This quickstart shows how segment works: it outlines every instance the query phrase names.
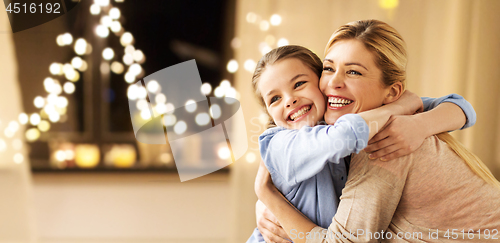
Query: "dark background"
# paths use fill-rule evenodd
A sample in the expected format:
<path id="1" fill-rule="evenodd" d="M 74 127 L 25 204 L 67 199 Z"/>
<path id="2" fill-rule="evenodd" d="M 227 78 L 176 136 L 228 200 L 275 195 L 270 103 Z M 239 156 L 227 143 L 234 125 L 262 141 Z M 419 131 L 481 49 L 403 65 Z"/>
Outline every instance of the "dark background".
<path id="1" fill-rule="evenodd" d="M 100 16 L 91 15 L 89 9 L 92 1 L 83 1 L 68 13 L 54 20 L 36 27 L 15 33 L 13 37 L 18 63 L 18 71 L 25 113 L 29 114 L 40 111 L 33 104 L 33 99 L 37 96 L 45 97 L 47 93 L 43 87 L 43 80 L 47 77 L 57 78 L 62 85 L 66 80 L 60 76 L 53 77 L 48 70 L 52 62 L 67 63 L 76 55 L 73 50 L 74 42 L 77 38 L 84 37 L 92 46 L 93 50 L 91 54 L 82 57 L 89 65 L 88 71 L 80 72 L 81 79 L 75 83 L 76 89 L 72 95 L 65 95 L 69 101 L 65 122 L 52 123 L 49 132 L 43 133 L 38 141 L 30 143 L 30 157 L 33 168 L 42 170 L 49 169 L 49 141 L 64 141 L 76 143 L 90 143 L 100 145 L 104 143 L 130 143 L 137 147 L 131 124 L 126 93 L 129 84 L 125 82 L 123 74 L 117 75 L 111 72 L 107 78 L 100 73 L 101 62 L 106 62 L 101 55 L 103 48 L 112 47 L 115 52 L 114 60 L 122 62 L 124 51 L 117 36 L 111 30 L 108 38 L 100 38 L 94 33 L 95 26 L 99 25 Z M 134 36 L 134 47 L 144 53 L 146 60 L 142 65 L 145 76 L 172 65 L 195 58 L 203 82 L 210 82 L 214 88 L 223 79 L 233 79 L 226 69 L 226 64 L 233 54 L 229 44 L 234 32 L 234 0 L 197 1 L 193 0 L 149 0 L 147 1 L 125 1 L 121 3 L 110 1 L 113 6 L 119 8 L 121 12 L 120 22 L 125 30 Z M 73 45 L 58 47 L 56 41 L 57 35 L 70 32 L 73 37 Z M 183 53 L 181 49 L 189 51 Z"/>

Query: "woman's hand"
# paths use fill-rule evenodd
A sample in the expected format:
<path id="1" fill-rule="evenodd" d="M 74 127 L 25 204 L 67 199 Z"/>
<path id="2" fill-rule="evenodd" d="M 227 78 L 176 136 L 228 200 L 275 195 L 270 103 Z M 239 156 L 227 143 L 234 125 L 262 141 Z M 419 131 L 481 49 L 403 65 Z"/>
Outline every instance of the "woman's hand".
<path id="1" fill-rule="evenodd" d="M 256 204 L 256 212 L 257 226 L 265 241 L 267 242 L 290 243 L 290 241 L 286 239 L 289 238 L 285 231 L 281 226 L 274 214 L 259 200 Z"/>
<path id="2" fill-rule="evenodd" d="M 384 128 L 370 140 L 369 139 L 368 146 L 364 149 L 369 155 L 370 160 L 378 158 L 383 161 L 387 161 L 407 155 L 413 152 L 421 146 L 425 138 L 429 136 L 425 126 L 421 126 L 418 115 L 412 115 L 408 116 L 405 115 L 401 116 L 392 116 Z"/>
<path id="3" fill-rule="evenodd" d="M 422 112 L 423 110 L 423 103 L 420 97 L 413 93 L 407 90 L 400 96 L 398 100 L 388 105 L 398 105 L 403 108 L 402 111 L 402 115 L 412 115 L 416 113 L 417 112 Z"/>

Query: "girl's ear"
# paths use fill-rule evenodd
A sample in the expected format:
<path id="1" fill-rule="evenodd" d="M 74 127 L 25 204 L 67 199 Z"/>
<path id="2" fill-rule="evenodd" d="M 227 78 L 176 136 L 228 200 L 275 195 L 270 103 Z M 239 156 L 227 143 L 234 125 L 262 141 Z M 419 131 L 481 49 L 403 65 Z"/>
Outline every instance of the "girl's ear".
<path id="1" fill-rule="evenodd" d="M 389 88 L 385 98 L 384 99 L 383 104 L 388 104 L 393 102 L 399 99 L 399 98 L 403 93 L 404 91 L 403 86 L 401 82 L 397 82 L 393 84 L 389 87 Z"/>

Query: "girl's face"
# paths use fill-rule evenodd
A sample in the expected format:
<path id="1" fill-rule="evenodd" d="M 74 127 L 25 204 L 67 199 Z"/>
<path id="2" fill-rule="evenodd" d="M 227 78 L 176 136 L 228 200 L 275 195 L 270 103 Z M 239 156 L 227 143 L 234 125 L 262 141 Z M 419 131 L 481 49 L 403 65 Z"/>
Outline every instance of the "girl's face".
<path id="1" fill-rule="evenodd" d="M 327 108 L 325 114 L 325 120 L 327 124 L 334 124 L 337 119 L 344 114 L 353 113 L 357 113 L 379 107 L 384 104 L 384 99 L 387 95 L 389 91 L 382 82 L 382 72 L 375 63 L 375 57 L 372 52 L 368 50 L 362 42 L 357 39 L 338 41 L 332 46 L 326 56 L 323 65 L 323 71 L 320 83 L 321 90 L 327 97 Z"/>
<path id="2" fill-rule="evenodd" d="M 259 80 L 258 87 L 264 100 L 267 110 L 276 124 L 289 129 L 298 129 L 305 125 L 312 126 L 316 125 L 322 118 L 325 111 L 325 99 L 318 86 L 319 78 L 313 71 L 299 60 L 295 58 L 288 58 L 266 67 Z"/>

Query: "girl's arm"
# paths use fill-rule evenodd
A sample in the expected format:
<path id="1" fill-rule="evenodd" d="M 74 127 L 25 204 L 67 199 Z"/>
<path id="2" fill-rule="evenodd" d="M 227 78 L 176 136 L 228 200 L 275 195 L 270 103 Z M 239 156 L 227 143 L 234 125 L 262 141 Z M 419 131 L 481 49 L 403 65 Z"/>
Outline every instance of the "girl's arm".
<path id="1" fill-rule="evenodd" d="M 375 109 L 357 114 L 347 114 L 338 119 L 336 123 L 332 126 L 326 126 L 304 127 L 299 130 L 272 129 L 264 133 L 259 138 L 260 153 L 266 165 L 273 176 L 280 176 L 290 186 L 310 178 L 318 173 L 323 169 L 326 163 L 339 163 L 342 158 L 347 156 L 353 152 L 357 153 L 366 147 L 368 140 L 372 137 L 382 128 L 392 115 L 399 114 L 412 114 L 423 106 L 420 98 L 407 90 L 399 100 L 388 105 Z"/>
<path id="2" fill-rule="evenodd" d="M 462 96 L 456 94 L 452 94 L 439 98 L 432 98 L 422 97 L 425 112 L 410 116 L 393 116 L 384 129 L 371 139 L 368 145 L 364 150 L 370 154 L 370 158 L 374 159 L 379 158 L 384 161 L 394 159 L 411 153 L 417 149 L 422 143 L 425 138 L 443 132 L 466 128 L 474 125 L 476 118 L 476 114 L 472 106 Z"/>

